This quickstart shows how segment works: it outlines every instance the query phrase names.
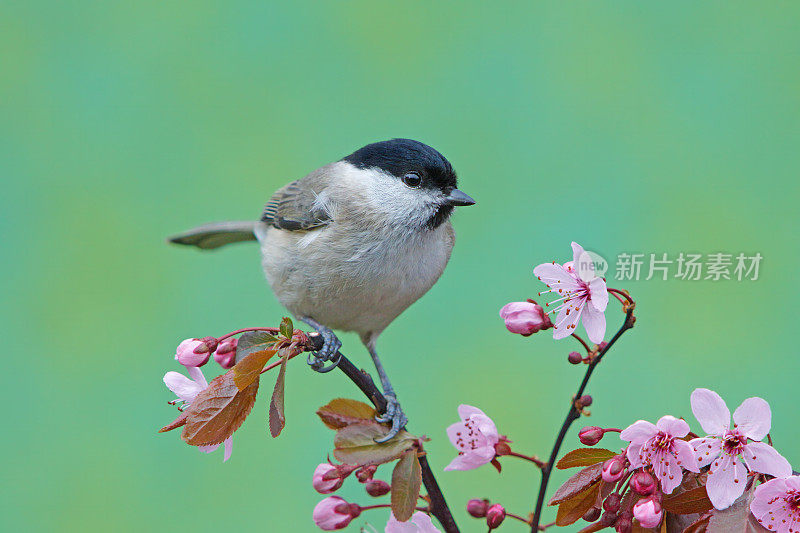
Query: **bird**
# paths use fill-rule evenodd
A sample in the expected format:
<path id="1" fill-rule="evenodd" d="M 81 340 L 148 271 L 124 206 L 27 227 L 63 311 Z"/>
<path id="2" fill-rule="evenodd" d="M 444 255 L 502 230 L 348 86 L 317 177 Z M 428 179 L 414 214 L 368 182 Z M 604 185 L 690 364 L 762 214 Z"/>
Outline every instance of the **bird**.
<path id="1" fill-rule="evenodd" d="M 238 242 L 255 241 L 260 244 L 263 269 L 267 280 L 279 302 L 297 318 L 315 330 L 325 341 L 320 349 L 309 356 L 308 363 L 317 373 L 330 371 L 339 363 L 341 342 L 333 330 L 357 333 L 374 362 L 387 402 L 386 410 L 375 418 L 379 422 L 392 424 L 389 432 L 376 442 L 386 442 L 406 426 L 407 420 L 376 349 L 377 338 L 396 318 L 430 289 L 441 276 L 450 258 L 455 241 L 455 233 L 450 219 L 455 207 L 475 205 L 475 200 L 457 188 L 457 177 L 452 165 L 439 151 L 419 141 L 398 138 L 369 144 L 284 186 L 272 195 L 258 220 L 210 223 L 169 238 L 170 242 L 208 250 Z"/>

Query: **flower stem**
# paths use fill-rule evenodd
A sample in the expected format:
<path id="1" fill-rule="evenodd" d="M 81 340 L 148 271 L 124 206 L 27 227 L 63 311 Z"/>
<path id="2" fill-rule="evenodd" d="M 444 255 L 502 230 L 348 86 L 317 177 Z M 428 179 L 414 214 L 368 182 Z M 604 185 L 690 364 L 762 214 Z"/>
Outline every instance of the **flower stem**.
<path id="1" fill-rule="evenodd" d="M 531 523 L 531 532 L 536 533 L 540 531 L 539 524 L 541 518 L 547 487 L 553 467 L 565 437 L 572 423 L 581 416 L 580 412 L 576 407 L 574 402 L 570 402 L 570 407 L 559 432 L 557 436 L 547 464 L 542 470 L 542 476 L 535 509 Z M 623 334 L 634 325 L 635 319 L 633 315 L 634 302 L 628 295 L 614 289 L 608 289 L 609 293 L 613 291 L 623 295 L 628 301 L 624 323 L 604 348 L 589 362 L 587 370 L 574 398 L 580 398 L 587 386 L 592 373 L 603 357 Z"/>
<path id="2" fill-rule="evenodd" d="M 529 456 L 515 452 L 511 451 L 503 455 L 511 456 L 526 460 L 531 462 L 541 469 L 546 467 L 547 463 L 541 460 L 536 456 Z"/>

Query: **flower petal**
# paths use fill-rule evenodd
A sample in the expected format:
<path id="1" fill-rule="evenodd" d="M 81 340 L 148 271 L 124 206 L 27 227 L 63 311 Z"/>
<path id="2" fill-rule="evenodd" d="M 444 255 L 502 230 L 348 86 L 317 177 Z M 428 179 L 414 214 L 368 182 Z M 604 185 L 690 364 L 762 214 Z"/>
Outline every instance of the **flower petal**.
<path id="1" fill-rule="evenodd" d="M 194 400 L 198 393 L 205 388 L 182 374 L 174 371 L 171 371 L 166 373 L 163 379 L 166 386 L 182 400 L 188 403 Z"/>
<path id="2" fill-rule="evenodd" d="M 656 423 L 656 427 L 671 437 L 680 438 L 686 436 L 690 429 L 688 424 L 685 420 L 669 415 L 665 415 Z"/>
<path id="3" fill-rule="evenodd" d="M 220 445 L 218 444 L 213 444 L 215 445 L 210 445 L 198 446 L 198 448 L 201 452 L 206 453 L 210 453 L 218 449 Z"/>
<path id="4" fill-rule="evenodd" d="M 753 397 L 745 400 L 736 410 L 733 415 L 733 420 L 739 431 L 752 440 L 761 441 L 769 431 L 771 426 L 771 413 L 770 408 L 767 402 L 761 398 L 757 397 Z"/>
<path id="5" fill-rule="evenodd" d="M 706 433 L 710 435 L 721 435 L 729 428 L 730 422 L 730 413 L 725 402 L 716 392 L 703 388 L 698 388 L 693 391 L 690 398 L 692 412 Z"/>
<path id="6" fill-rule="evenodd" d="M 751 442 L 745 446 L 743 455 L 748 468 L 752 471 L 773 476 L 777 478 L 785 478 L 792 475 L 792 468 L 789 462 L 771 446 L 766 443 L 760 442 Z"/>
<path id="7" fill-rule="evenodd" d="M 706 487 L 709 498 L 716 509 L 720 510 L 725 509 L 741 496 L 745 488 L 747 472 L 744 465 L 739 457 L 723 454 L 712 463 L 710 473 L 708 477 Z"/>
<path id="8" fill-rule="evenodd" d="M 770 513 L 775 511 L 775 498 L 779 498 L 786 495 L 788 488 L 786 480 L 780 479 L 774 479 L 758 486 L 755 491 L 755 495 L 750 507 L 750 510 L 757 519 L 762 520 L 766 518 Z M 781 500 L 778 505 L 783 503 Z"/>
<path id="9" fill-rule="evenodd" d="M 598 344 L 602 342 L 606 331 L 606 321 L 604 313 L 595 309 L 592 305 L 586 305 L 582 313 L 582 322 L 589 338 L 593 343 Z"/>
<path id="10" fill-rule="evenodd" d="M 652 455 L 651 460 L 654 472 L 659 479 L 662 490 L 665 494 L 669 494 L 682 483 L 683 472 L 682 468 L 677 464 L 677 460 L 674 455 L 660 448 L 656 448 Z"/>
<path id="11" fill-rule="evenodd" d="M 626 455 L 628 459 L 631 464 L 631 469 L 635 469 L 642 466 L 641 455 L 642 444 L 630 444 L 626 451 Z"/>
<path id="12" fill-rule="evenodd" d="M 698 461 L 697 461 L 694 449 L 690 444 L 691 443 L 679 439 L 673 440 L 673 453 L 675 454 L 677 461 L 677 465 L 687 470 L 697 473 L 699 473 Z"/>
<path id="13" fill-rule="evenodd" d="M 578 277 L 583 281 L 587 283 L 596 278 L 596 275 L 594 269 L 594 263 L 591 257 L 579 244 L 572 242 L 571 244 L 573 251 L 573 267 L 577 273 Z"/>
<path id="14" fill-rule="evenodd" d="M 458 414 L 461 419 L 465 421 L 469 418 L 474 415 L 478 415 L 487 416 L 483 411 L 476 407 L 465 404 L 461 404 L 458 408 Z"/>
<path id="15" fill-rule="evenodd" d="M 534 268 L 534 274 L 537 278 L 548 286 L 554 289 L 561 289 L 565 291 L 573 291 L 579 288 L 576 278 L 569 273 L 562 265 L 555 263 L 543 263 Z"/>
<path id="16" fill-rule="evenodd" d="M 498 442 L 499 436 L 497 428 L 492 419 L 485 415 L 479 414 L 471 416 L 470 420 L 474 422 L 475 426 L 492 446 Z"/>
<path id="17" fill-rule="evenodd" d="M 642 444 L 652 437 L 658 432 L 658 428 L 653 424 L 644 420 L 640 420 L 635 422 L 622 431 L 620 434 L 620 439 L 636 444 Z"/>
<path id="18" fill-rule="evenodd" d="M 580 319 L 581 313 L 586 303 L 586 299 L 582 297 L 573 298 L 568 301 L 566 300 L 562 303 L 562 307 L 553 323 L 554 334 L 553 337 L 557 340 L 565 338 L 575 332 L 576 325 Z"/>
<path id="19" fill-rule="evenodd" d="M 598 311 L 603 312 L 606 310 L 608 304 L 609 298 L 606 282 L 601 278 L 594 278 L 589 284 L 589 288 L 592 306 Z"/>
<path id="20" fill-rule="evenodd" d="M 446 430 L 447 435 L 454 447 L 461 451 L 467 451 L 470 449 L 467 444 L 468 437 L 471 431 L 471 429 L 463 422 L 457 422 L 450 425 Z"/>
<path id="21" fill-rule="evenodd" d="M 477 468 L 491 461 L 491 458 L 487 459 L 482 455 L 474 453 L 463 453 L 454 458 L 445 468 L 444 471 L 459 470 L 469 470 Z"/>
<path id="22" fill-rule="evenodd" d="M 699 438 L 691 440 L 689 443 L 693 448 L 695 452 L 696 464 L 699 467 L 705 467 L 718 457 L 722 448 L 722 442 L 720 438 L 707 437 L 705 438 Z"/>

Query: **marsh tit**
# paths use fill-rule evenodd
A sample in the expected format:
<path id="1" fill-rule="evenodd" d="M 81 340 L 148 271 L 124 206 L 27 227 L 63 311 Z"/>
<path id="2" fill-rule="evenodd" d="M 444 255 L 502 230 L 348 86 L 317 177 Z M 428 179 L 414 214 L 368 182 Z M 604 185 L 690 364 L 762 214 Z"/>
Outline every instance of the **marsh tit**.
<path id="1" fill-rule="evenodd" d="M 323 347 L 309 358 L 309 365 L 322 372 L 335 368 L 341 343 L 332 330 L 352 331 L 359 334 L 374 362 L 388 402 L 387 411 L 378 417 L 379 422 L 391 422 L 392 429 L 386 441 L 406 425 L 406 420 L 376 350 L 377 337 L 394 319 L 429 290 L 441 275 L 450 257 L 456 236 L 449 218 L 455 206 L 473 205 L 475 201 L 457 188 L 456 174 L 448 160 L 436 150 L 420 142 L 407 139 L 395 139 L 367 145 L 340 160 L 322 167 L 278 190 L 268 202 L 258 222 L 224 222 L 205 225 L 169 239 L 175 243 L 213 249 L 229 243 L 254 240 L 260 242 L 263 268 L 269 283 L 278 300 L 296 317 L 316 330 L 324 340 Z"/>

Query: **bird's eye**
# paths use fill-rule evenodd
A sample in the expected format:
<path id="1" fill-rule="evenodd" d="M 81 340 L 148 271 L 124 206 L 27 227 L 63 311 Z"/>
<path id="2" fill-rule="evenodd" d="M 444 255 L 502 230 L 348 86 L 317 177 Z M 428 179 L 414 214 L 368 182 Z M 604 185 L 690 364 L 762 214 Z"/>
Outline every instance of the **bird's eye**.
<path id="1" fill-rule="evenodd" d="M 403 176 L 402 180 L 405 185 L 412 188 L 416 188 L 420 186 L 422 179 L 417 173 L 413 172 L 409 172 Z"/>

